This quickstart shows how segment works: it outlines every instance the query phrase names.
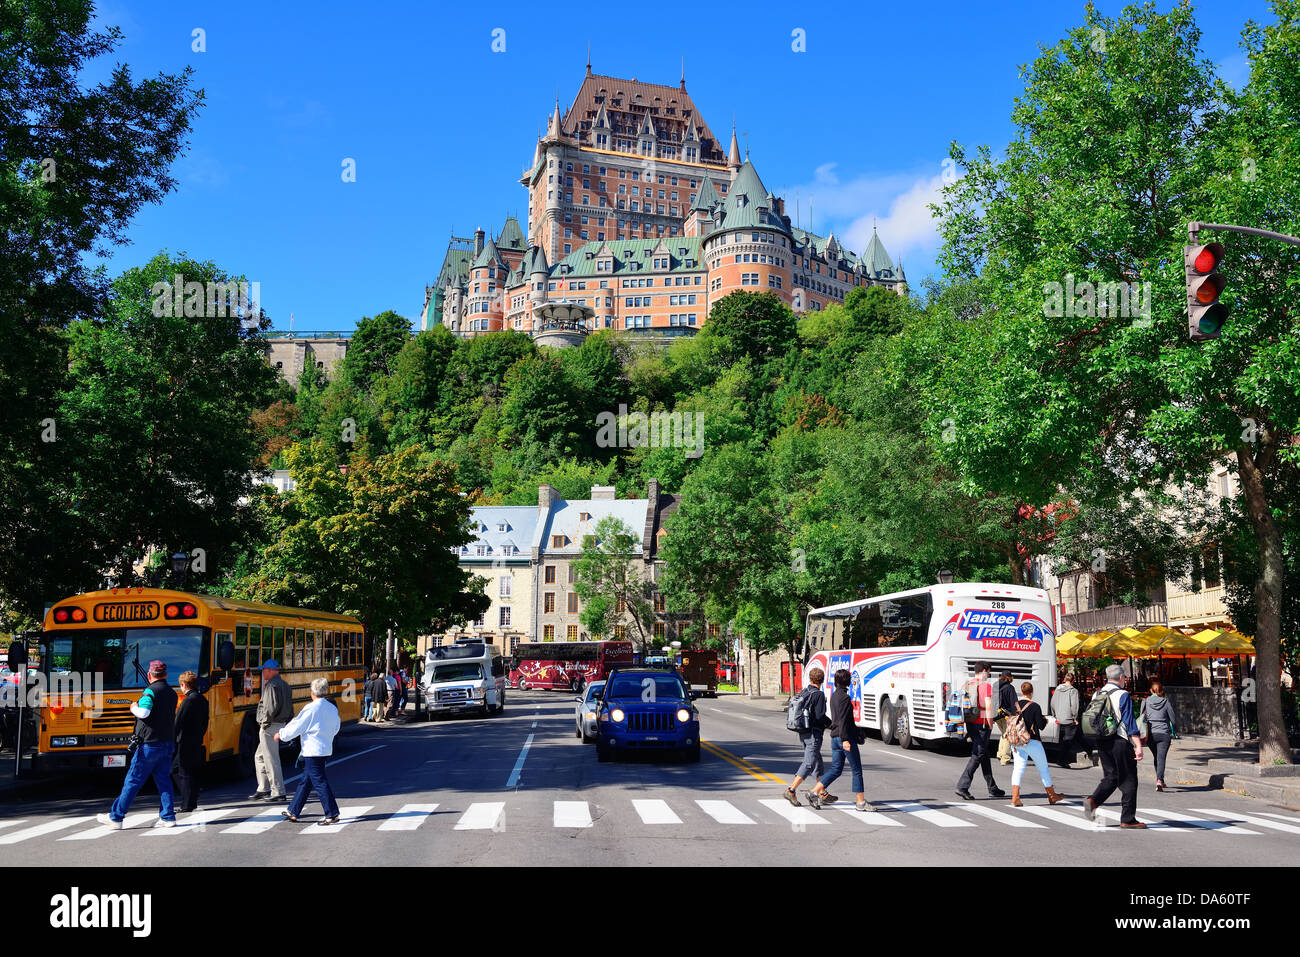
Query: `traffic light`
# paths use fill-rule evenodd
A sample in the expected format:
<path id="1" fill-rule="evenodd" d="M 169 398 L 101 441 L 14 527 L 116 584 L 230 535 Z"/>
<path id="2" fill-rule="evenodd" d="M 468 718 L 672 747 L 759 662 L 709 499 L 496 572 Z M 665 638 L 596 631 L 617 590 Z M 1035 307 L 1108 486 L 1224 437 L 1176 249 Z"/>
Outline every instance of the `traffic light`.
<path id="1" fill-rule="evenodd" d="M 1224 254 L 1224 247 L 1216 242 L 1206 244 L 1185 246 L 1185 266 L 1188 307 L 1188 325 L 1190 338 L 1194 341 L 1202 341 L 1219 337 L 1221 329 L 1228 317 L 1227 307 L 1218 300 L 1226 284 L 1224 277 L 1215 271 L 1221 262 Z"/>

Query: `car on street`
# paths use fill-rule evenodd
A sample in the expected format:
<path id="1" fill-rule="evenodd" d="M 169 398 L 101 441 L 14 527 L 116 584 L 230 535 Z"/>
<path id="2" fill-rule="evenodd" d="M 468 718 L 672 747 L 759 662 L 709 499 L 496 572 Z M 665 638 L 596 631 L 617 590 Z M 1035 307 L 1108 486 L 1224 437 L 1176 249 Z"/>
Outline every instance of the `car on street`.
<path id="1" fill-rule="evenodd" d="M 599 705 L 600 693 L 607 683 L 603 680 L 591 682 L 585 689 L 585 693 L 575 697 L 575 737 L 581 737 L 584 744 L 590 743 L 596 739 L 597 709 Z"/>
<path id="2" fill-rule="evenodd" d="M 613 670 L 607 679 L 599 700 L 596 741 L 598 761 L 606 762 L 620 754 L 647 750 L 676 751 L 692 763 L 700 760 L 700 733 L 699 714 L 693 703 L 694 695 L 676 671 L 644 667 Z"/>

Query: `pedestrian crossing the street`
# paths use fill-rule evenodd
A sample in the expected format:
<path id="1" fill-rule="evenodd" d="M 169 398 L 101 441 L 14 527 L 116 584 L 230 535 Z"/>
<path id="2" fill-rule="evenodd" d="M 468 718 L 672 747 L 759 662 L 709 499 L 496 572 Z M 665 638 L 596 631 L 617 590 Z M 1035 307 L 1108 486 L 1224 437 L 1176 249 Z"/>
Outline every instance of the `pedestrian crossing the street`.
<path id="1" fill-rule="evenodd" d="M 219 835 L 221 839 L 289 834 L 320 836 L 361 829 L 385 832 L 505 831 L 512 822 L 531 828 L 544 825 L 538 818 L 543 806 L 553 829 L 578 831 L 602 827 L 645 827 L 645 833 L 701 824 L 718 829 L 743 829 L 756 826 L 779 827 L 798 833 L 831 834 L 834 827 L 859 831 L 907 829 L 941 832 L 951 829 L 1053 830 L 1122 833 L 1118 805 L 1099 808 L 1093 821 L 1085 819 L 1079 801 L 1066 801 L 1053 806 L 1027 803 L 1021 808 L 983 803 L 911 800 L 876 800 L 872 812 L 858 812 L 850 800 L 826 805 L 822 812 L 778 798 L 740 799 L 620 799 L 611 806 L 583 800 L 559 800 L 508 806 L 506 801 L 484 801 L 456 804 L 406 803 L 387 809 L 375 804 L 341 806 L 339 823 L 321 827 L 318 814 L 289 823 L 279 809 L 254 812 L 242 807 L 211 808 L 177 816 L 177 827 L 156 828 L 157 812 L 130 813 L 120 830 L 98 823 L 93 815 L 0 821 L 0 847 L 47 839 L 63 843 L 139 837 L 176 840 L 194 834 Z M 1204 835 L 1209 840 L 1229 839 L 1268 840 L 1300 835 L 1300 817 L 1259 810 L 1140 808 L 1138 814 L 1152 833 Z"/>

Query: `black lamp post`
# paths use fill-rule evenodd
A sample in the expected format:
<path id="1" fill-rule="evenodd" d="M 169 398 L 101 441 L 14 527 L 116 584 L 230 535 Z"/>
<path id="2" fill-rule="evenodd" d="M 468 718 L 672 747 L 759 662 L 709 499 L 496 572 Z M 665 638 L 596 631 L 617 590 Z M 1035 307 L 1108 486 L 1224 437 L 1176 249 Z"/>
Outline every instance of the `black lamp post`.
<path id="1" fill-rule="evenodd" d="M 189 555 L 183 552 L 171 553 L 170 562 L 173 582 L 178 589 L 182 589 L 185 587 L 189 561 Z"/>

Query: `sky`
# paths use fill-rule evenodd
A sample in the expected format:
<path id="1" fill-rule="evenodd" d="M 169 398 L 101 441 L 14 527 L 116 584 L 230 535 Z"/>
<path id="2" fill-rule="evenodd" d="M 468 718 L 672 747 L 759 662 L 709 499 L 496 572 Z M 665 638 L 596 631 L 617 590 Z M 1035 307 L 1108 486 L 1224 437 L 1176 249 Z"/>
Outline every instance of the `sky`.
<path id="1" fill-rule="evenodd" d="M 469 236 L 477 226 L 494 235 L 512 213 L 526 226 L 527 194 L 518 179 L 532 163 L 537 136 L 557 98 L 566 110 L 583 80 L 589 43 L 593 73 L 676 85 L 684 62 L 687 90 L 704 119 L 725 144 L 732 121 L 766 187 L 800 208 L 800 225 L 824 235 L 832 230 L 851 251 L 862 252 L 875 224 L 890 255 L 902 261 L 912 286 L 935 274 L 938 239 L 927 205 L 937 197 L 950 141 L 1002 149 L 1013 136 L 1009 113 L 1023 86 L 1019 68 L 1083 21 L 1083 3 L 1052 0 L 979 4 L 837 4 L 832 7 L 756 2 L 684 15 L 678 8 L 614 4 L 594 15 L 583 8 L 515 3 L 448 7 L 430 2 L 199 2 L 106 0 L 97 5 L 97 23 L 120 26 L 124 42 L 84 74 L 89 83 L 104 79 L 117 61 L 128 64 L 136 78 L 194 67 L 193 83 L 207 95 L 184 154 L 174 166 L 178 189 L 136 215 L 128 234 L 132 242 L 106 260 L 112 276 L 165 250 L 212 262 L 261 285 L 261 303 L 277 329 L 352 330 L 361 317 L 392 309 L 417 324 L 426 286 L 436 279 L 450 235 Z M 1274 19 L 1263 0 L 1216 0 L 1195 4 L 1204 54 L 1234 86 L 1243 83 L 1249 66 L 1239 46 L 1242 23 Z M 1114 17 L 1125 4 L 1101 0 L 1097 9 Z M 355 163 L 355 182 L 343 181 L 347 161 Z"/>

